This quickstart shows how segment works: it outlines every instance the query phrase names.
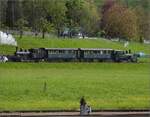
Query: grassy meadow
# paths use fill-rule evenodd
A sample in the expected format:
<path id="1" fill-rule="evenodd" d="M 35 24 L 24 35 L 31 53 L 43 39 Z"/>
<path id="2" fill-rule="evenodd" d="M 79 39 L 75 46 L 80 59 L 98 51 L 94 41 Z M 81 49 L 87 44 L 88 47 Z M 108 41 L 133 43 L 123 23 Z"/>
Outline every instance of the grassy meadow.
<path id="1" fill-rule="evenodd" d="M 150 79 L 149 64 L 150 60 L 146 59 L 140 59 L 140 61 L 144 61 L 144 63 L 140 62 L 141 63 L 75 63 L 71 62 L 67 63 L 12 63 L 0 63 L 0 111 L 7 110 L 69 110 L 75 110 L 79 109 L 79 100 L 84 95 L 87 101 L 92 107 L 92 109 L 146 109 L 150 108 Z M 130 49 L 134 52 L 144 52 L 150 55 L 150 45 L 143 44 L 131 42 L 127 48 L 124 48 L 124 42 L 113 42 L 108 40 L 102 39 L 60 39 L 56 38 L 54 39 L 50 38 L 42 39 L 38 37 L 25 36 L 20 40 L 16 35 L 16 39 L 19 47 L 26 49 L 31 48 L 42 47 L 46 47 L 48 48 L 53 47 L 76 48 L 99 48 L 126 49 Z M 0 55 L 2 54 L 6 55 L 9 54 L 13 54 L 15 51 L 15 47 L 7 45 L 0 45 Z"/>
<path id="2" fill-rule="evenodd" d="M 4 64 L 0 64 L 0 111 L 7 110 L 62 110 L 75 110 L 79 109 L 79 100 L 84 95 L 87 101 L 92 107 L 92 109 L 146 109 L 150 108 L 150 93 L 149 64 L 145 63 L 134 64 L 132 63 L 71 63 L 8 63 Z"/>
<path id="3" fill-rule="evenodd" d="M 18 47 L 26 49 L 33 48 L 44 47 L 49 48 L 53 47 L 58 48 L 62 47 L 63 48 L 106 48 L 119 49 L 126 50 L 130 49 L 134 52 L 143 52 L 149 54 L 150 54 L 150 45 L 138 43 L 136 42 L 131 42 L 127 48 L 124 47 L 124 43 L 122 42 L 114 42 L 104 39 L 100 38 L 96 39 L 74 39 L 64 38 L 66 39 L 60 38 L 47 38 L 43 39 L 39 37 L 29 36 L 23 36 L 22 40 L 21 38 L 20 40 L 18 36 L 16 36 L 17 44 L 18 42 Z M 13 54 L 15 51 L 15 47 L 6 45 L 0 45 L 0 54 Z"/>

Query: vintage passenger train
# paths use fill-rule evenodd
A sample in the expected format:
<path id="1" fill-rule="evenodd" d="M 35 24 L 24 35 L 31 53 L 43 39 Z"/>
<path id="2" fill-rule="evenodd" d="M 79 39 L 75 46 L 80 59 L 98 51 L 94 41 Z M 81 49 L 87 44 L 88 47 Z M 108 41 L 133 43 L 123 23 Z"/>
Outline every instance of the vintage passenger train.
<path id="1" fill-rule="evenodd" d="M 129 51 L 117 50 L 112 49 L 96 48 L 33 48 L 28 50 L 24 50 L 20 49 L 20 50 L 17 49 L 14 56 L 8 56 L 9 61 L 21 61 L 19 62 L 26 61 L 33 61 L 37 62 L 42 61 L 47 61 L 51 62 L 56 61 L 71 61 L 88 62 L 98 61 L 101 62 L 105 61 L 120 62 L 126 61 L 129 62 L 137 62 L 137 56 L 136 54 L 132 54 L 130 50 Z"/>

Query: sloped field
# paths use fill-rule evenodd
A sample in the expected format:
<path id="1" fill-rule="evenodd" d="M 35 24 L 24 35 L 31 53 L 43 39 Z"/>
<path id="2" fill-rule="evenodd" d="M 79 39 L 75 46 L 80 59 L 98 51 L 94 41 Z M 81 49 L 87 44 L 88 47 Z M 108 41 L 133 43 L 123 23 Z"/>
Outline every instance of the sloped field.
<path id="1" fill-rule="evenodd" d="M 148 54 L 150 54 L 150 45 L 142 44 L 134 42 L 131 42 L 127 48 L 124 47 L 124 43 L 122 42 L 114 42 L 104 39 L 98 38 L 100 39 L 73 39 L 65 38 L 67 39 L 59 38 L 48 38 L 44 39 L 37 37 L 25 36 L 21 39 L 20 39 L 16 37 L 18 43 L 18 47 L 26 49 L 30 48 L 43 47 L 52 48 L 50 47 L 65 48 L 104 48 L 121 49 L 126 50 L 130 49 L 134 52 L 144 52 Z M 11 46 L 4 45 L 0 45 L 0 54 L 13 54 L 15 51 L 15 47 Z"/>

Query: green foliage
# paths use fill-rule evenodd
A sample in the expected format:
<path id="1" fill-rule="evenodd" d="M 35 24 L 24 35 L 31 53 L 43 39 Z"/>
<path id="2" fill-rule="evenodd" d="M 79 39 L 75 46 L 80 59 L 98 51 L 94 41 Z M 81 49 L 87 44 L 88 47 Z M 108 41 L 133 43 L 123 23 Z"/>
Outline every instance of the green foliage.
<path id="1" fill-rule="evenodd" d="M 58 37 L 60 34 L 60 32 L 65 25 L 66 19 L 66 13 L 67 9 L 65 5 L 65 0 L 57 1 L 59 0 L 49 0 L 51 1 L 47 1 L 45 5 L 47 12 L 47 16 L 48 14 L 49 19 L 51 22 L 52 23 L 53 23 L 55 28 L 57 31 Z"/>
<path id="2" fill-rule="evenodd" d="M 109 9 L 104 12 L 103 17 L 103 28 L 105 31 L 107 36 L 110 36 L 112 38 L 118 38 L 116 37 L 129 40 L 133 40 L 137 39 L 138 35 L 138 28 L 137 21 L 137 17 L 133 10 L 126 8 L 123 6 L 119 4 L 116 3 L 112 5 Z"/>
<path id="3" fill-rule="evenodd" d="M 22 39 L 23 31 L 27 29 L 27 27 L 26 27 L 28 23 L 28 21 L 23 18 L 21 18 L 17 20 L 16 25 L 18 29 L 20 32 L 20 39 L 21 37 Z"/>
<path id="4" fill-rule="evenodd" d="M 94 1 L 96 5 L 97 6 L 102 7 L 102 6 L 106 0 L 94 0 Z"/>
<path id="5" fill-rule="evenodd" d="M 95 32 L 97 28 L 97 24 L 99 20 L 99 16 L 98 13 L 97 8 L 94 4 L 92 0 L 86 0 L 88 1 L 80 0 L 68 0 L 66 4 L 67 10 L 68 8 L 67 14 L 67 18 L 69 23 L 69 27 L 71 28 L 76 27 L 80 27 L 82 28 L 82 32 L 85 33 L 90 34 L 88 35 L 95 33 Z"/>
<path id="6" fill-rule="evenodd" d="M 42 38 L 46 37 L 44 36 L 45 34 L 45 32 L 49 32 L 53 30 L 53 25 L 44 18 L 41 18 L 39 21 L 39 28 L 42 32 L 43 33 Z"/>
<path id="7" fill-rule="evenodd" d="M 39 20 L 42 18 L 46 19 L 46 20 L 52 24 L 55 30 L 54 34 L 56 34 L 56 32 L 59 37 L 63 32 L 63 28 L 70 28 L 70 32 L 76 27 L 78 27 L 82 30 L 80 31 L 87 34 L 85 35 L 93 36 L 97 36 L 97 34 L 103 30 L 100 25 L 106 22 L 106 26 L 111 32 L 109 32 L 105 30 L 106 34 L 105 36 L 116 37 L 128 38 L 129 39 L 133 38 L 139 41 L 139 40 L 144 39 L 149 39 L 149 24 L 150 26 L 149 17 L 149 13 L 150 7 L 149 0 L 22 0 L 21 1 L 17 0 L 1 0 L 0 3 L 0 17 L 1 21 L 4 25 L 10 29 L 14 29 L 15 25 L 16 24 L 18 20 L 23 18 L 27 20 L 29 22 L 28 23 L 27 27 L 33 31 L 37 33 L 41 30 L 38 26 L 39 24 Z M 110 10 L 107 14 L 110 20 L 108 24 L 107 18 L 103 18 L 104 9 L 102 8 L 105 6 L 106 2 L 111 3 L 111 2 L 112 1 L 112 3 L 118 3 L 122 8 L 116 12 L 115 10 L 111 9 Z M 116 21 L 111 21 L 111 20 L 115 20 Z M 105 7 L 109 7 L 109 5 L 107 6 Z M 105 25 L 101 25 L 104 26 L 105 28 Z M 135 13 L 136 10 L 136 15 Z M 109 28 L 112 27 L 114 28 Z"/>
<path id="8" fill-rule="evenodd" d="M 118 0 L 120 1 L 126 5 L 127 7 L 136 8 L 137 6 L 141 6 L 144 10 L 146 12 L 150 10 L 150 1 L 148 0 Z"/>
<path id="9" fill-rule="evenodd" d="M 18 19 L 23 18 L 23 6 L 22 8 L 23 4 L 18 0 L 8 0 L 4 1 L 6 0 L 0 0 L 6 3 L 6 5 L 4 11 L 3 11 L 5 15 L 5 19 L 3 20 L 4 24 L 5 22 L 7 26 L 12 29 L 13 28 L 14 28 Z"/>
<path id="10" fill-rule="evenodd" d="M 5 27 L 5 26 L 0 20 L 0 29 L 4 29 Z"/>
<path id="11" fill-rule="evenodd" d="M 143 42 L 143 39 L 149 39 L 150 35 L 149 31 L 150 33 L 150 22 L 149 18 L 150 20 L 149 12 L 145 12 L 144 8 L 140 6 L 137 6 L 135 9 L 138 20 L 137 19 L 138 23 L 138 27 L 139 31 L 138 29 L 139 33 L 139 41 L 142 40 Z"/>
<path id="12" fill-rule="evenodd" d="M 25 0 L 21 3 L 23 4 L 23 9 L 24 17 L 26 17 L 26 18 L 29 22 L 29 27 L 30 27 L 35 31 L 39 31 L 39 27 L 37 26 L 39 26 L 39 22 L 40 18 L 45 17 L 46 17 L 46 13 L 44 9 L 45 6 L 44 5 L 45 0 L 35 0 L 37 1 L 33 0 Z"/>
<path id="13" fill-rule="evenodd" d="M 137 18 L 138 18 L 138 31 L 139 35 L 138 36 L 138 40 L 141 41 L 149 39 L 150 35 L 150 27 L 149 29 L 150 25 L 150 21 L 149 18 L 150 20 L 149 16 L 150 17 L 149 13 L 150 9 L 150 1 L 148 0 L 120 0 L 121 2 L 125 4 L 128 8 L 131 8 L 135 10 Z"/>
<path id="14" fill-rule="evenodd" d="M 24 30 L 25 26 L 28 24 L 27 20 L 23 19 L 25 18 L 21 18 L 17 20 L 16 25 L 17 26 L 19 30 Z"/>
<path id="15" fill-rule="evenodd" d="M 7 63 L 5 64 L 0 64 L 0 100 L 0 111 L 7 110 L 56 110 L 71 110 L 71 109 L 75 110 L 79 109 L 79 104 L 80 98 L 84 95 L 87 102 L 93 109 L 149 109 L 150 107 L 149 103 L 150 99 L 149 79 L 149 64 L 140 64 L 122 63 L 118 64 L 110 63 L 50 63 Z M 43 83 L 46 82 L 46 90 L 47 91 L 43 92 Z"/>
<path id="16" fill-rule="evenodd" d="M 92 0 L 87 1 L 89 0 L 86 1 L 88 2 L 85 2 L 83 6 L 83 10 L 81 14 L 80 25 L 87 34 L 91 35 L 95 35 L 95 34 L 97 31 L 99 27 L 98 25 L 97 25 L 100 20 L 100 15 L 98 14 L 98 10 L 96 6 L 94 4 Z"/>

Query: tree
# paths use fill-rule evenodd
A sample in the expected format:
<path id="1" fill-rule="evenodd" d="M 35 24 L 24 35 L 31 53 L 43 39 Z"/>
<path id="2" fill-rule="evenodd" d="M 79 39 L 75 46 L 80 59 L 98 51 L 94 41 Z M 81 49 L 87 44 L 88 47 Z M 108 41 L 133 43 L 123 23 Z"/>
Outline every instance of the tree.
<path id="1" fill-rule="evenodd" d="M 106 35 L 112 38 L 120 38 L 130 40 L 137 39 L 138 34 L 138 30 L 137 17 L 134 11 L 133 10 L 123 6 L 123 5 L 116 3 L 112 6 L 112 7 L 108 9 L 109 10 L 105 12 L 103 19 L 103 28 L 106 33 Z"/>
<path id="2" fill-rule="evenodd" d="M 41 32 L 42 30 L 42 36 L 43 40 L 45 37 L 45 33 L 48 32 L 52 31 L 53 29 L 53 25 L 49 22 L 46 20 L 48 19 L 42 18 L 39 20 L 39 26 L 38 27 Z"/>
<path id="3" fill-rule="evenodd" d="M 20 38 L 22 38 L 23 32 L 27 27 L 26 27 L 28 23 L 28 21 L 23 18 L 21 18 L 17 20 L 16 25 L 18 29 L 20 32 Z"/>
<path id="4" fill-rule="evenodd" d="M 5 24 L 6 22 L 6 15 L 7 1 L 5 0 L 1 0 L 0 3 L 0 20 L 1 24 Z M 1 28 L 3 27 L 2 25 Z"/>
<path id="5" fill-rule="evenodd" d="M 9 27 L 4 24 L 4 23 L 0 21 L 0 30 L 4 32 L 8 33 L 8 31 Z"/>
<path id="6" fill-rule="evenodd" d="M 75 27 L 81 27 L 82 31 L 89 34 L 93 34 L 94 31 L 95 33 L 96 28 L 99 18 L 98 12 L 93 0 L 68 0 L 66 4 L 67 9 L 68 9 L 66 13 L 66 15 L 68 20 L 69 28 L 71 29 Z"/>
<path id="7" fill-rule="evenodd" d="M 3 29 L 4 29 L 4 25 L 0 20 L 0 30 Z"/>
<path id="8" fill-rule="evenodd" d="M 23 17 L 22 14 L 23 14 L 22 9 L 22 2 L 18 0 L 7 0 L 6 16 L 6 25 L 10 27 L 11 28 L 13 28 L 15 25 L 18 19 L 22 18 Z"/>
<path id="9" fill-rule="evenodd" d="M 82 0 L 67 0 L 66 4 L 67 10 L 66 14 L 67 18 L 68 27 L 70 28 L 70 33 L 71 31 L 74 27 L 79 27 L 79 23 L 81 19 L 82 5 L 83 7 L 84 1 Z"/>
<path id="10" fill-rule="evenodd" d="M 84 32 L 92 36 L 95 36 L 96 32 L 97 32 L 99 27 L 98 24 L 100 20 L 100 15 L 98 14 L 98 10 L 96 6 L 94 5 L 94 1 L 90 0 L 87 0 L 83 5 L 82 11 L 81 14 L 81 19 L 79 23 L 82 28 Z"/>
<path id="11" fill-rule="evenodd" d="M 51 1 L 47 1 L 45 4 L 45 6 L 47 14 L 47 20 L 52 23 L 53 23 L 54 26 L 57 31 L 57 34 L 59 38 L 62 29 L 65 25 L 66 17 L 66 13 L 67 9 L 65 5 L 65 0 L 57 1 L 59 0 L 49 0 Z"/>
<path id="12" fill-rule="evenodd" d="M 22 1 L 23 7 L 22 5 L 23 13 L 24 17 L 28 20 L 28 27 L 30 27 L 35 34 L 40 31 L 39 26 L 40 19 L 43 17 L 46 17 L 47 15 L 47 11 L 45 10 L 46 8 L 46 3 L 49 1 L 45 0 L 24 0 Z"/>
<path id="13" fill-rule="evenodd" d="M 139 38 L 142 42 L 144 38 L 145 39 L 149 39 L 150 37 L 150 32 L 149 34 L 150 30 L 150 19 L 149 21 L 150 18 L 149 11 L 145 10 L 146 9 L 142 7 L 144 6 L 139 5 L 141 6 L 138 6 L 135 8 L 136 14 L 138 18 L 138 24 L 139 34 Z"/>
<path id="14" fill-rule="evenodd" d="M 115 4 L 116 4 L 116 1 L 114 0 L 106 0 L 103 6 L 99 8 L 100 13 L 102 16 L 100 23 L 100 26 L 103 31 L 105 31 L 103 29 L 105 25 L 105 23 L 106 15 L 110 8 Z"/>
<path id="15" fill-rule="evenodd" d="M 103 15 L 115 4 L 116 4 L 116 1 L 114 0 L 106 0 L 106 1 L 103 6 L 102 5 L 101 11 Z"/>
<path id="16" fill-rule="evenodd" d="M 52 24 L 53 24 L 53 29 L 54 27 L 57 31 L 58 37 L 60 32 L 60 31 L 63 26 L 64 26 L 65 22 L 65 14 L 66 16 L 65 12 L 66 12 L 65 0 L 57 1 L 59 0 L 35 0 L 37 1 L 33 0 L 24 0 L 23 2 L 24 6 L 23 7 L 25 16 L 26 16 L 29 22 L 29 26 L 31 26 L 33 30 L 33 31 L 38 32 L 39 30 L 39 25 L 38 27 L 39 19 L 40 19 L 44 17 L 46 20 Z"/>

